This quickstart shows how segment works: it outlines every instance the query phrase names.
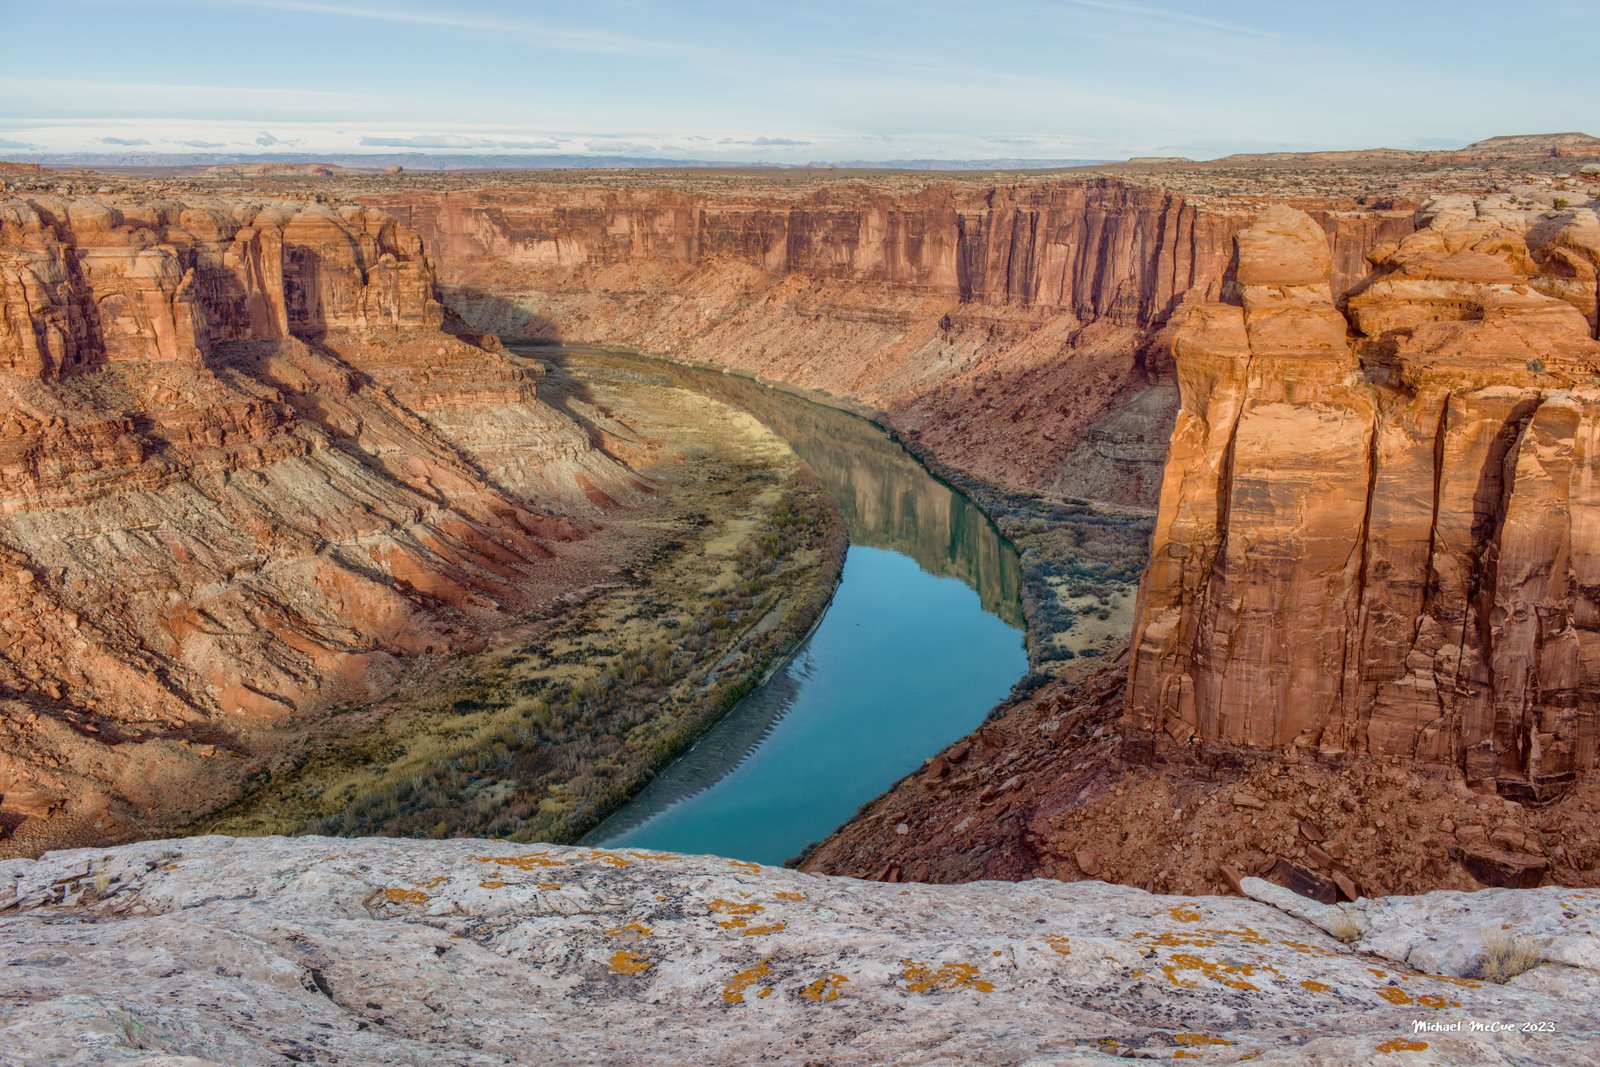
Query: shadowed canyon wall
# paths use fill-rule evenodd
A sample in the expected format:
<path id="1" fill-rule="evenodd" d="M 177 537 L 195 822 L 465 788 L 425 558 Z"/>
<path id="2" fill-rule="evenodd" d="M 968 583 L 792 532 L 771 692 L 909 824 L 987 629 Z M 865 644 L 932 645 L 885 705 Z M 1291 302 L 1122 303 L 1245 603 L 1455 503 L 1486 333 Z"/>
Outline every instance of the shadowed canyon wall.
<path id="1" fill-rule="evenodd" d="M 1530 210 L 1506 198 L 1443 197 L 1424 208 L 1419 231 L 1374 253 L 1375 271 L 1338 303 L 1341 282 L 1319 225 L 1294 209 L 1269 208 L 1238 239 L 1237 260 L 1218 301 L 1195 302 L 1174 316 L 1173 347 L 1182 395 L 1135 632 L 1124 726 L 1130 752 L 1144 759 L 1165 746 L 1313 747 L 1324 752 L 1390 755 L 1459 766 L 1474 787 L 1525 800 L 1549 800 L 1595 769 L 1600 729 L 1600 344 L 1594 340 L 1600 235 L 1592 209 Z"/>
<path id="2" fill-rule="evenodd" d="M 537 400 L 535 372 L 439 329 L 446 319 L 419 237 L 376 210 L 260 201 L 59 198 L 0 199 L 0 759 L 0 832 L 32 819 L 107 818 L 116 807 L 179 815 L 216 806 L 236 790 L 233 760 L 212 758 L 235 729 L 365 696 L 393 679 L 404 657 L 470 645 L 532 601 L 562 589 L 556 549 L 581 531 L 565 516 L 590 514 L 585 487 L 627 492 L 622 473 L 590 448 L 582 429 Z"/>
<path id="3" fill-rule="evenodd" d="M 475 327 L 509 337 L 599 341 L 730 365 L 756 374 L 861 400 L 886 412 L 895 425 L 961 468 L 1001 484 L 1153 507 L 1175 400 L 1160 330 L 1184 297 L 1217 298 L 1232 252 L 1232 235 L 1249 220 L 1245 208 L 1107 180 L 1063 180 L 1010 186 L 839 183 L 811 191 L 599 186 L 546 186 L 443 193 L 402 189 L 370 197 L 423 235 L 436 256 L 449 302 Z M 1409 205 L 1311 204 L 1330 236 L 1337 290 L 1362 277 L 1368 251 L 1411 230 Z"/>

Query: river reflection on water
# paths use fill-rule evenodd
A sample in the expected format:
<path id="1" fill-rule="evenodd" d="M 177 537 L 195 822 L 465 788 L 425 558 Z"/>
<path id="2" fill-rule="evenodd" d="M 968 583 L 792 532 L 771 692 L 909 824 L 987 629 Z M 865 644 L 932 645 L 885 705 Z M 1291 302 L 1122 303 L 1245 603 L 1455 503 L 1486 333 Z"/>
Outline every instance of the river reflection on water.
<path id="1" fill-rule="evenodd" d="M 746 698 L 690 751 L 583 840 L 587 844 L 702 852 L 778 864 L 842 824 L 859 807 L 931 755 L 976 726 L 1026 669 L 1020 601 L 1020 571 L 1015 550 L 969 500 L 929 474 L 913 457 L 869 421 L 741 377 L 630 356 L 571 350 L 540 354 L 581 376 L 640 375 L 711 396 L 748 412 L 786 440 L 838 502 L 848 522 L 850 545 L 839 587 L 822 622 L 784 668 Z"/>

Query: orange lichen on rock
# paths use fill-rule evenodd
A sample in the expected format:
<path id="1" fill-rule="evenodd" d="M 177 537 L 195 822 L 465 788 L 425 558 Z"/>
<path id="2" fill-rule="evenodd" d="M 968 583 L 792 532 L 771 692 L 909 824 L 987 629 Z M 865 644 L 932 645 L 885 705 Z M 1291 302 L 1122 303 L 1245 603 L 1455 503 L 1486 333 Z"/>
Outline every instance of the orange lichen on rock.
<path id="1" fill-rule="evenodd" d="M 923 961 L 904 960 L 902 975 L 908 991 L 919 994 L 947 990 L 970 989 L 982 992 L 992 991 L 995 987 L 991 982 L 979 978 L 979 968 L 975 965 L 963 962 L 947 963 L 935 968 Z"/>
<path id="2" fill-rule="evenodd" d="M 850 980 L 845 976 L 837 973 L 831 973 L 810 983 L 801 990 L 800 996 L 807 1001 L 825 1003 L 837 1000 L 841 995 L 843 985 Z"/>
<path id="3" fill-rule="evenodd" d="M 1302 980 L 1299 984 L 1308 991 L 1318 993 L 1330 991 L 1332 987 L 1324 983 L 1314 980 Z"/>
<path id="4" fill-rule="evenodd" d="M 1168 909 L 1174 920 L 1187 923 L 1199 921 L 1202 917 L 1192 904 L 1185 903 Z"/>
<path id="5" fill-rule="evenodd" d="M 478 862 L 503 866 L 526 872 L 539 868 L 556 867 L 564 866 L 565 862 L 546 853 L 529 853 L 520 855 L 496 857 L 488 856 L 474 856 L 469 859 Z"/>
<path id="6" fill-rule="evenodd" d="M 1057 953 L 1063 956 L 1069 956 L 1072 954 L 1070 937 L 1062 935 L 1046 936 L 1046 943 Z"/>
<path id="7" fill-rule="evenodd" d="M 648 971 L 654 965 L 651 961 L 630 950 L 619 950 L 610 957 L 609 964 L 611 973 L 625 975 L 639 975 Z"/>
<path id="8" fill-rule="evenodd" d="M 1259 969 L 1255 965 L 1247 964 L 1236 965 L 1209 961 L 1190 953 L 1173 953 L 1170 962 L 1160 966 L 1171 984 L 1184 988 L 1199 988 L 1198 981 L 1179 977 L 1178 972 L 1197 972 L 1205 978 L 1236 990 L 1258 990 L 1257 986 L 1245 980 Z"/>
<path id="9" fill-rule="evenodd" d="M 736 973 L 723 986 L 723 997 L 726 1002 L 732 1004 L 745 1004 L 745 993 L 764 979 L 772 974 L 768 961 L 764 961 L 755 967 Z M 768 997 L 772 991 L 770 986 L 764 986 L 755 993 L 758 999 Z"/>
<path id="10" fill-rule="evenodd" d="M 639 938 L 649 936 L 652 932 L 652 928 L 638 921 L 631 921 L 620 926 L 611 928 L 604 931 L 605 936 L 615 938 Z"/>
<path id="11" fill-rule="evenodd" d="M 1338 953 L 1330 951 L 1319 946 L 1293 939 L 1280 939 L 1280 943 L 1291 948 L 1297 953 L 1304 955 L 1315 955 L 1325 957 L 1330 957 L 1338 955 Z"/>
<path id="12" fill-rule="evenodd" d="M 430 898 L 427 894 L 418 890 L 396 887 L 392 887 L 385 890 L 382 898 L 388 902 L 418 905 L 425 903 Z"/>
<path id="13" fill-rule="evenodd" d="M 1414 997 L 1399 987 L 1392 986 L 1379 990 L 1378 996 L 1396 1005 L 1420 1005 L 1435 1009 L 1450 1007 L 1460 1007 L 1461 1003 L 1438 995 L 1426 994 Z"/>
<path id="14" fill-rule="evenodd" d="M 1235 1044 L 1232 1041 L 1218 1037 L 1200 1033 L 1185 1032 L 1172 1035 L 1174 1042 L 1181 1046 L 1229 1046 Z"/>
<path id="15" fill-rule="evenodd" d="M 725 929 L 742 929 L 749 925 L 745 916 L 750 916 L 765 910 L 764 906 L 751 902 L 739 902 L 722 899 L 715 899 L 708 903 L 708 911 L 713 915 L 724 915 L 730 918 L 719 920 L 717 924 Z"/>
<path id="16" fill-rule="evenodd" d="M 771 934 L 783 931 L 786 927 L 786 923 L 782 921 L 755 926 L 751 926 L 741 929 L 741 936 L 754 936 Z"/>
<path id="17" fill-rule="evenodd" d="M 1173 931 L 1165 931 L 1156 936 L 1142 931 L 1132 935 L 1137 940 L 1147 940 L 1151 945 L 1159 947 L 1214 947 L 1217 943 L 1217 938 L 1204 931 L 1199 931 L 1192 933 L 1181 933 Z"/>
<path id="18" fill-rule="evenodd" d="M 1385 1054 L 1410 1051 L 1423 1051 L 1429 1048 L 1428 1043 L 1404 1038 L 1395 1038 L 1376 1045 L 1375 1051 Z"/>
<path id="19" fill-rule="evenodd" d="M 1464 988 L 1474 989 L 1482 987 L 1483 983 L 1474 979 L 1445 975 L 1421 973 L 1402 975 L 1402 979 L 1419 978 L 1442 982 Z"/>

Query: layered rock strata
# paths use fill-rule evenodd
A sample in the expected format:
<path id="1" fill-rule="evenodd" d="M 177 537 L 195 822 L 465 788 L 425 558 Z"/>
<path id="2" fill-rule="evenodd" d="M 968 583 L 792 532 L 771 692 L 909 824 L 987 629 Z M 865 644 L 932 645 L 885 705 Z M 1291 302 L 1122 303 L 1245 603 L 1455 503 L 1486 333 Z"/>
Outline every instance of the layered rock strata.
<path id="1" fill-rule="evenodd" d="M 1374 273 L 1336 304 L 1336 274 L 1322 228 L 1300 211 L 1271 208 L 1238 237 L 1237 262 L 1220 301 L 1196 302 L 1174 316 L 1173 348 L 1182 396 L 1134 635 L 1124 728 L 1136 759 L 1168 745 L 1203 750 L 1215 746 L 1392 756 L 1457 766 L 1475 787 L 1534 802 L 1552 800 L 1595 769 L 1600 735 L 1600 525 L 1595 522 L 1600 346 L 1594 339 L 1595 213 L 1588 208 L 1529 211 L 1504 198 L 1445 197 L 1422 210 L 1419 231 L 1373 254 Z"/>
<path id="2" fill-rule="evenodd" d="M 1243 886 L 1255 899 L 1159 896 L 1105 883 L 888 887 L 707 857 L 565 848 L 509 848 L 502 843 L 212 837 L 63 853 L 0 865 L 0 927 L 9 959 L 0 976 L 0 1058 L 23 1063 L 280 1063 L 284 1060 L 404 1064 L 619 1063 L 1089 1063 L 1115 1057 L 1236 1063 L 1591 1064 L 1600 1027 L 1594 994 L 1600 962 L 1593 895 L 1558 889 L 1433 894 L 1324 908 L 1252 879 Z"/>
<path id="3" fill-rule="evenodd" d="M 446 333 L 431 266 L 416 235 L 373 209 L 256 201 L 59 198 L 41 196 L 0 200 L 0 728 L 0 833 L 99 818 L 98 836 L 113 836 L 118 811 L 194 812 L 227 800 L 240 772 L 225 756 L 235 730 L 367 695 L 388 682 L 404 658 L 468 645 L 563 587 L 554 556 L 592 511 L 584 487 L 626 485 L 578 426 L 538 401 L 535 374 L 499 353 Z"/>
<path id="4" fill-rule="evenodd" d="M 477 328 L 511 336 L 622 344 L 739 369 L 861 401 L 886 412 L 893 424 L 956 466 L 1000 484 L 1128 504 L 1154 505 L 1173 405 L 1160 329 L 1184 296 L 1219 296 L 1235 233 L 1250 217 L 1236 204 L 1200 201 L 1113 180 L 1071 180 L 1016 185 L 843 183 L 789 193 L 779 187 L 690 189 L 623 184 L 519 187 L 509 179 L 506 188 L 442 193 L 402 188 L 369 197 L 424 235 L 436 254 L 449 301 Z M 1331 235 L 1339 290 L 1360 280 L 1368 251 L 1411 230 L 1410 205 L 1330 201 L 1309 205 Z"/>
<path id="5" fill-rule="evenodd" d="M 1241 234 L 1222 300 L 1186 302 L 1169 327 L 1182 395 L 1149 567 L 1142 587 L 1130 664 L 1054 684 L 1011 708 L 904 780 L 811 853 L 806 869 L 890 880 L 1098 877 L 1165 891 L 1222 891 L 1246 874 L 1272 877 L 1327 899 L 1486 885 L 1598 884 L 1600 785 L 1595 776 L 1596 692 L 1593 459 L 1600 345 L 1593 339 L 1594 209 L 1530 207 L 1522 198 L 1448 198 L 1429 204 L 1415 233 L 1375 253 L 1372 274 L 1336 301 L 1326 232 L 1303 212 L 1274 207 Z"/>

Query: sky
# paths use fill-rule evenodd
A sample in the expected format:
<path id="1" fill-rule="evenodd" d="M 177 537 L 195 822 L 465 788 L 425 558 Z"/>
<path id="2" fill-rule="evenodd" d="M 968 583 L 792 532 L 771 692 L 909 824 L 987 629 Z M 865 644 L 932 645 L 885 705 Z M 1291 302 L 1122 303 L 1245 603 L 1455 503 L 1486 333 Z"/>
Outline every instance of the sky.
<path id="1" fill-rule="evenodd" d="M 1499 134 L 1600 130 L 1600 95 L 1570 42 L 1600 39 L 1600 5 L 1593 0 L 1494 2 L 1463 0 L 1146 2 L 1141 0 L 742 0 L 513 2 L 509 0 L 0 0 L 0 21 L 12 42 L 0 67 L 0 159 L 47 153 L 422 152 L 641 156 L 782 163 L 932 158 L 1120 159 L 1136 154 L 1210 158 L 1234 152 L 1367 147 L 1444 148 Z"/>

